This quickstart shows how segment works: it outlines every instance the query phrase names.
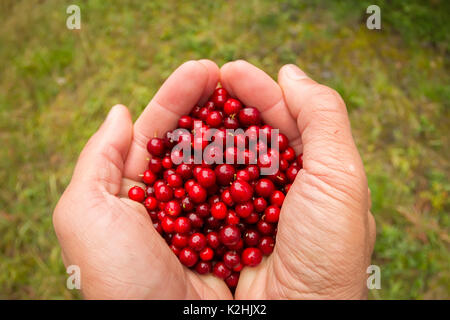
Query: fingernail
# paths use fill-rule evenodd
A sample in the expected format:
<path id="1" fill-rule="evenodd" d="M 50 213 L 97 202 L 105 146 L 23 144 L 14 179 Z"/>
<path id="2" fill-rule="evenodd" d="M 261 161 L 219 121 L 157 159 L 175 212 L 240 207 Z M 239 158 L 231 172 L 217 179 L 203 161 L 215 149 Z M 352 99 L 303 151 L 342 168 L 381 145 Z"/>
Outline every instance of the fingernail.
<path id="1" fill-rule="evenodd" d="M 289 65 L 284 66 L 287 77 L 291 79 L 292 80 L 298 80 L 305 79 L 309 78 L 302 70 L 295 65 L 293 64 L 289 64 Z"/>

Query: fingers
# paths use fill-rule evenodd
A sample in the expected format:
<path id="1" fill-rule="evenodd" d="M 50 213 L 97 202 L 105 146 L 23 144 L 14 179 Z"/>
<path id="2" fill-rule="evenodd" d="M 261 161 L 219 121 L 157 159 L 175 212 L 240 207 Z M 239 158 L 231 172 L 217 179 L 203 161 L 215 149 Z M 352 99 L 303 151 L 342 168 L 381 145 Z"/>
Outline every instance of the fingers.
<path id="1" fill-rule="evenodd" d="M 172 73 L 159 90 L 142 113 L 135 123 L 133 133 L 133 140 L 127 160 L 125 165 L 124 176 L 130 179 L 136 180 L 140 180 L 138 176 L 146 169 L 148 154 L 146 147 L 147 141 L 156 135 L 160 137 L 167 131 L 175 128 L 179 117 L 189 113 L 192 108 L 199 102 L 205 101 L 215 88 L 219 78 L 219 70 L 217 66 L 214 62 L 207 60 L 200 60 L 198 61 L 190 61 L 183 64 Z"/>
<path id="2" fill-rule="evenodd" d="M 261 70 L 247 62 L 239 60 L 224 65 L 221 69 L 221 84 L 232 95 L 240 99 L 245 105 L 252 106 L 260 110 L 263 118 L 266 123 L 286 134 L 297 153 L 301 152 L 301 144 L 300 135 L 295 122 L 290 113 L 283 99 L 283 94 L 279 86 L 271 77 Z"/>
<path id="3" fill-rule="evenodd" d="M 79 185 L 85 189 L 90 187 L 99 188 L 115 195 L 119 193 L 124 163 L 128 153 L 132 138 L 132 120 L 127 108 L 121 105 L 116 105 L 110 111 L 105 121 L 97 132 L 90 139 L 81 154 L 78 161 L 72 178 L 71 185 Z"/>
<path id="4" fill-rule="evenodd" d="M 286 65 L 279 72 L 279 83 L 283 91 L 286 102 L 290 112 L 297 121 L 297 125 L 302 137 L 303 149 L 303 165 L 306 172 L 320 179 L 329 185 L 334 186 L 346 193 L 353 189 L 349 186 L 362 186 L 357 188 L 358 193 L 355 197 L 367 204 L 367 184 L 361 159 L 354 143 L 345 104 L 337 92 L 312 80 L 302 71 L 294 65 Z"/>

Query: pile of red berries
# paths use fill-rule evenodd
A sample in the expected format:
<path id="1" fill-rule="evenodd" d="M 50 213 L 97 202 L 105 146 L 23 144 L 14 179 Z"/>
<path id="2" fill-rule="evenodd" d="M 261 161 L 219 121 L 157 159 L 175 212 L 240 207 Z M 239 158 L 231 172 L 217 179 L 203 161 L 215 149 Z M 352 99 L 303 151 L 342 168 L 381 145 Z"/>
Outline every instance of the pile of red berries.
<path id="1" fill-rule="evenodd" d="M 230 288 L 236 288 L 240 272 L 244 266 L 256 266 L 262 261 L 263 255 L 270 255 L 274 248 L 277 225 L 284 198 L 302 165 L 302 154 L 297 157 L 286 136 L 280 132 L 276 137 L 279 148 L 271 148 L 272 126 L 263 124 L 258 109 L 251 107 L 244 107 L 239 100 L 229 97 L 225 89 L 218 87 L 204 106 L 195 106 L 189 115 L 183 116 L 178 120 L 178 127 L 189 131 L 188 137 L 182 135 L 174 142 L 172 131 L 166 133 L 163 138 L 153 138 L 148 142 L 147 149 L 152 156 L 147 169 L 141 177 L 146 186 L 145 190 L 138 186 L 133 187 L 128 191 L 129 198 L 144 204 L 153 222 L 154 227 L 164 238 L 183 265 L 193 269 L 200 274 L 212 273 L 225 281 Z M 204 151 L 210 142 L 202 135 L 194 135 L 196 128 L 193 123 L 199 124 L 202 131 L 211 128 L 217 129 L 212 140 L 222 139 L 224 144 L 230 129 L 242 128 L 246 133 L 231 136 L 237 146 L 223 148 L 223 158 L 230 156 L 235 159 L 239 153 L 243 153 L 244 163 L 208 163 L 204 160 L 196 165 L 193 156 L 176 166 L 173 160 L 174 146 L 184 139 L 188 140 L 192 149 L 199 148 Z M 268 143 L 257 143 L 255 152 L 249 148 L 248 137 L 266 135 Z M 275 164 L 278 169 L 271 175 L 261 175 L 261 169 Z"/>

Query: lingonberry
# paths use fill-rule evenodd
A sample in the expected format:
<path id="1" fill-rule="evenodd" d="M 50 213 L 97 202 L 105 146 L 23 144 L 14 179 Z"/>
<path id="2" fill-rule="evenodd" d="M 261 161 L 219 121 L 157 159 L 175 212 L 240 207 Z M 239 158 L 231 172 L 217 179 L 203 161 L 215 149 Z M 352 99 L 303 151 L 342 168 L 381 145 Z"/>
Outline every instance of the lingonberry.
<path id="1" fill-rule="evenodd" d="M 280 152 L 283 152 L 288 146 L 289 141 L 287 137 L 283 133 L 279 133 L 277 136 L 278 146 Z"/>
<path id="2" fill-rule="evenodd" d="M 224 262 L 217 262 L 214 266 L 213 272 L 215 276 L 219 277 L 217 278 L 225 279 L 231 275 L 231 270 L 226 266 Z"/>
<path id="3" fill-rule="evenodd" d="M 205 274 L 210 273 L 212 269 L 212 265 L 210 262 L 204 261 L 200 261 L 196 264 L 195 268 L 196 272 L 200 274 Z"/>
<path id="4" fill-rule="evenodd" d="M 157 157 L 162 156 L 165 152 L 165 144 L 163 139 L 157 138 L 153 138 L 148 142 L 147 147 L 147 149 L 150 154 Z"/>
<path id="5" fill-rule="evenodd" d="M 237 118 L 233 116 L 231 117 L 226 117 L 223 121 L 224 127 L 227 129 L 232 129 L 234 130 L 239 128 L 239 122 Z"/>
<path id="6" fill-rule="evenodd" d="M 293 148 L 292 147 L 288 147 L 282 152 L 281 157 L 290 162 L 294 160 L 295 158 L 295 152 Z"/>
<path id="7" fill-rule="evenodd" d="M 247 218 L 253 211 L 254 209 L 253 202 L 250 200 L 245 202 L 237 204 L 235 207 L 236 213 L 239 217 L 243 218 Z"/>
<path id="8" fill-rule="evenodd" d="M 256 194 L 262 197 L 269 198 L 274 191 L 275 191 L 275 187 L 272 181 L 266 178 L 262 178 L 256 183 L 255 190 Z"/>
<path id="9" fill-rule="evenodd" d="M 227 214 L 227 209 L 226 204 L 220 201 L 215 203 L 211 206 L 211 214 L 215 219 L 219 219 L 220 220 L 225 218 Z"/>
<path id="10" fill-rule="evenodd" d="M 206 119 L 206 123 L 211 127 L 213 128 L 217 128 L 222 124 L 223 118 L 221 112 L 217 111 L 213 111 L 209 113 Z"/>
<path id="11" fill-rule="evenodd" d="M 139 202 L 143 202 L 145 198 L 145 190 L 138 186 L 133 186 L 135 187 L 130 188 L 128 192 L 128 197 L 132 200 Z"/>
<path id="12" fill-rule="evenodd" d="M 185 193 L 186 193 L 184 188 L 176 188 L 174 191 L 174 197 L 177 199 L 183 199 L 185 195 Z"/>
<path id="13" fill-rule="evenodd" d="M 298 167 L 292 166 L 290 166 L 286 171 L 286 175 L 289 182 L 293 182 L 295 179 L 299 171 Z"/>
<path id="14" fill-rule="evenodd" d="M 260 218 L 259 214 L 256 212 L 252 212 L 245 220 L 246 223 L 249 224 L 254 224 L 258 222 Z"/>
<path id="15" fill-rule="evenodd" d="M 238 272 L 234 272 L 224 280 L 229 288 L 233 288 L 237 287 L 237 286 L 239 279 L 239 274 Z M 234 268 L 233 270 L 235 271 Z"/>
<path id="16" fill-rule="evenodd" d="M 193 121 L 192 117 L 188 116 L 183 116 L 179 118 L 178 123 L 178 127 L 185 129 L 190 130 L 193 128 Z"/>
<path id="17" fill-rule="evenodd" d="M 154 174 L 159 173 L 162 169 L 162 161 L 160 158 L 156 157 L 152 157 L 149 161 L 148 167 Z"/>
<path id="18" fill-rule="evenodd" d="M 189 232 L 191 229 L 191 220 L 186 217 L 179 217 L 175 220 L 174 225 L 174 231 L 181 234 L 185 234 Z"/>
<path id="19" fill-rule="evenodd" d="M 247 182 L 250 181 L 251 176 L 247 170 L 239 170 L 236 174 L 236 180 L 242 180 Z"/>
<path id="20" fill-rule="evenodd" d="M 225 114 L 230 115 L 235 115 L 241 110 L 242 106 L 241 102 L 238 100 L 232 98 L 228 99 L 224 105 L 223 111 L 224 109 Z"/>
<path id="21" fill-rule="evenodd" d="M 195 233 L 190 236 L 188 244 L 190 248 L 194 249 L 196 251 L 200 251 L 205 248 L 207 244 L 207 240 L 205 236 L 201 233 Z"/>
<path id="22" fill-rule="evenodd" d="M 245 244 L 250 247 L 254 247 L 258 245 L 260 241 L 260 235 L 257 230 L 250 229 L 245 233 L 244 238 Z"/>
<path id="23" fill-rule="evenodd" d="M 191 198 L 193 202 L 199 204 L 199 203 L 203 203 L 205 201 L 207 197 L 207 193 L 205 189 L 200 185 L 198 183 L 194 183 L 190 189 L 188 190 L 188 194 L 190 198 Z"/>
<path id="24" fill-rule="evenodd" d="M 173 217 L 176 217 L 180 215 L 181 211 L 181 207 L 178 201 L 174 200 L 170 200 L 172 201 L 169 201 L 165 204 L 164 211 L 169 215 Z"/>
<path id="25" fill-rule="evenodd" d="M 200 169 L 196 175 L 197 182 L 203 187 L 206 188 L 211 187 L 215 185 L 216 179 L 216 175 L 214 171 L 212 169 L 208 168 L 200 168 Z"/>
<path id="26" fill-rule="evenodd" d="M 272 224 L 262 220 L 259 220 L 257 223 L 257 228 L 259 232 L 263 235 L 272 235 L 274 232 L 274 227 Z"/>
<path id="27" fill-rule="evenodd" d="M 235 251 L 226 251 L 222 258 L 224 263 L 227 267 L 231 269 L 232 268 L 240 263 L 240 258 L 239 254 Z"/>
<path id="28" fill-rule="evenodd" d="M 208 231 L 206 238 L 207 236 L 207 240 L 208 246 L 209 246 L 214 249 L 218 248 L 220 245 L 219 235 L 217 232 L 213 231 L 209 232 Z"/>
<path id="29" fill-rule="evenodd" d="M 177 167 L 176 172 L 182 179 L 186 180 L 191 178 L 193 174 L 192 169 L 193 171 L 192 165 L 183 163 Z"/>
<path id="30" fill-rule="evenodd" d="M 188 236 L 184 234 L 176 233 L 175 233 L 172 238 L 172 244 L 181 249 L 182 248 L 186 247 L 188 243 Z"/>
<path id="31" fill-rule="evenodd" d="M 148 185 L 152 185 L 157 179 L 157 175 L 150 170 L 146 170 L 143 174 L 142 179 L 143 182 Z"/>
<path id="32" fill-rule="evenodd" d="M 255 198 L 253 201 L 255 211 L 259 212 L 263 212 L 266 209 L 267 205 L 267 201 L 262 197 L 257 197 L 259 198 Z"/>
<path id="33" fill-rule="evenodd" d="M 213 259 L 214 254 L 214 250 L 213 249 L 209 247 L 206 247 L 200 251 L 199 255 L 201 260 L 205 261 L 209 261 Z"/>
<path id="34" fill-rule="evenodd" d="M 242 109 L 241 109 L 239 113 L 239 121 L 241 125 L 245 126 L 258 125 L 260 122 L 260 112 L 255 108 L 251 107 L 247 107 Z"/>
<path id="35" fill-rule="evenodd" d="M 277 190 L 273 192 L 270 198 L 270 202 L 271 204 L 276 206 L 281 207 L 284 201 L 285 197 L 285 196 L 281 191 Z"/>
<path id="36" fill-rule="evenodd" d="M 278 222 L 280 213 L 280 208 L 276 206 L 272 205 L 268 207 L 264 210 L 265 221 L 269 223 L 274 223 Z"/>
<path id="37" fill-rule="evenodd" d="M 152 196 L 150 196 L 146 198 L 144 202 L 144 206 L 149 210 L 151 211 L 156 209 L 158 206 L 158 202 L 156 198 Z"/>
<path id="38" fill-rule="evenodd" d="M 225 223 L 228 225 L 235 225 L 239 223 L 240 222 L 240 218 L 238 217 L 234 211 L 229 210 L 225 219 Z"/>
<path id="39" fill-rule="evenodd" d="M 199 204 L 196 208 L 196 212 L 199 217 L 204 218 L 208 216 L 210 212 L 210 208 L 208 204 L 206 203 L 201 203 L 203 204 Z"/>
<path id="40" fill-rule="evenodd" d="M 173 233 L 175 229 L 175 221 L 172 217 L 168 216 L 166 216 L 162 219 L 161 223 L 162 229 L 167 233 Z"/>
<path id="41" fill-rule="evenodd" d="M 222 244 L 229 246 L 235 245 L 239 242 L 241 235 L 239 228 L 233 225 L 228 225 L 224 227 L 219 231 L 219 238 Z"/>
<path id="42" fill-rule="evenodd" d="M 193 212 L 187 214 L 187 217 L 190 221 L 193 228 L 200 228 L 203 226 L 204 222 L 202 218 L 197 214 Z"/>
<path id="43" fill-rule="evenodd" d="M 155 196 L 157 200 L 161 201 L 166 202 L 172 199 L 173 195 L 173 191 L 171 187 L 167 186 L 166 184 L 162 184 L 162 185 L 155 186 Z"/>
<path id="44" fill-rule="evenodd" d="M 186 247 L 181 250 L 178 257 L 179 257 L 180 262 L 184 265 L 188 267 L 191 267 L 195 265 L 198 259 L 198 255 L 197 254 L 192 248 Z"/>
<path id="45" fill-rule="evenodd" d="M 215 169 L 216 178 L 218 183 L 221 185 L 227 186 L 228 185 L 233 181 L 235 173 L 236 173 L 234 166 L 230 164 L 219 164 Z"/>
<path id="46" fill-rule="evenodd" d="M 228 207 L 232 207 L 234 204 L 234 202 L 231 196 L 231 194 L 228 188 L 221 193 L 221 198 L 220 196 L 221 201 L 225 203 Z"/>
<path id="47" fill-rule="evenodd" d="M 174 188 L 177 188 L 182 186 L 183 185 L 183 181 L 180 175 L 179 175 L 175 173 L 170 175 L 169 175 L 166 180 L 168 185 Z"/>
<path id="48" fill-rule="evenodd" d="M 234 202 L 238 203 L 242 203 L 247 201 L 251 199 L 253 194 L 253 188 L 247 182 L 240 180 L 233 182 L 229 189 L 231 194 L 231 196 Z"/>
<path id="49" fill-rule="evenodd" d="M 262 260 L 262 254 L 261 250 L 257 248 L 250 247 L 245 249 L 242 253 L 242 257 L 241 257 L 243 264 L 252 267 L 259 265 Z"/>
<path id="50" fill-rule="evenodd" d="M 268 255 L 272 253 L 274 249 L 275 241 L 272 237 L 268 236 L 263 236 L 259 242 L 258 247 L 264 255 Z"/>

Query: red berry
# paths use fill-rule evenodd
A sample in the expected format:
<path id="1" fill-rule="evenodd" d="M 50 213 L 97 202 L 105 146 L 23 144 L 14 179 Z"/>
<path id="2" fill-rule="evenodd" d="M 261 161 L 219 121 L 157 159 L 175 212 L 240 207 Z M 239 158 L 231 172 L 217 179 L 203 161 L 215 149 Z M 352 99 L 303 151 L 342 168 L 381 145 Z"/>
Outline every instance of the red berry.
<path id="1" fill-rule="evenodd" d="M 266 178 L 262 178 L 256 183 L 255 190 L 256 194 L 262 197 L 269 198 L 274 191 L 275 189 L 275 187 L 272 181 Z"/>
<path id="2" fill-rule="evenodd" d="M 273 238 L 269 236 L 264 236 L 260 241 L 258 245 L 258 247 L 264 255 L 268 255 L 272 253 L 274 248 L 275 242 Z"/>
<path id="3" fill-rule="evenodd" d="M 162 169 L 162 163 L 161 159 L 156 157 L 152 157 L 149 161 L 148 168 L 149 166 L 149 170 L 150 170 L 154 173 L 159 173 Z"/>
<path id="4" fill-rule="evenodd" d="M 151 211 L 156 209 L 158 206 L 158 202 L 156 198 L 151 196 L 145 199 L 144 205 L 147 209 Z"/>
<path id="5" fill-rule="evenodd" d="M 219 111 L 213 111 L 209 113 L 207 117 L 206 122 L 209 126 L 213 128 L 217 128 L 222 124 L 223 118 L 223 117 Z"/>
<path id="6" fill-rule="evenodd" d="M 259 198 L 254 199 L 253 203 L 254 205 L 254 209 L 258 212 L 262 212 L 266 209 L 267 205 L 267 201 L 262 197 L 257 197 Z"/>
<path id="7" fill-rule="evenodd" d="M 236 205 L 235 209 L 238 216 L 242 218 L 246 218 L 252 213 L 254 209 L 253 203 L 250 199 L 249 201 L 244 202 Z"/>
<path id="8" fill-rule="evenodd" d="M 174 200 L 168 201 L 165 205 L 164 211 L 169 215 L 173 217 L 176 217 L 180 215 L 181 211 L 181 207 L 178 201 Z"/>
<path id="9" fill-rule="evenodd" d="M 211 214 L 215 219 L 219 219 L 220 220 L 225 218 L 227 214 L 227 209 L 226 205 L 222 202 L 218 201 L 220 202 L 214 203 L 211 207 Z"/>
<path id="10" fill-rule="evenodd" d="M 175 229 L 175 221 L 172 217 L 166 216 L 162 219 L 161 223 L 162 229 L 167 233 L 173 233 Z"/>
<path id="11" fill-rule="evenodd" d="M 280 213 L 280 208 L 276 206 L 272 205 L 268 207 L 264 210 L 265 221 L 270 223 L 274 223 L 278 222 Z"/>
<path id="12" fill-rule="evenodd" d="M 152 185 L 157 179 L 157 177 L 155 173 L 154 174 L 151 170 L 147 170 L 143 173 L 142 180 L 143 182 L 148 185 Z"/>
<path id="13" fill-rule="evenodd" d="M 224 280 L 229 288 L 233 288 L 237 287 L 237 286 L 239 279 L 239 274 L 238 272 L 234 272 Z M 233 270 L 236 271 L 238 270 L 234 270 L 234 268 L 233 267 Z"/>
<path id="14" fill-rule="evenodd" d="M 213 259 L 214 253 L 213 249 L 209 247 L 207 247 L 202 250 L 201 251 L 199 255 L 201 260 L 205 261 L 209 261 Z"/>
<path id="15" fill-rule="evenodd" d="M 199 172 L 197 173 L 196 178 L 198 182 L 201 186 L 206 188 L 210 187 L 214 185 L 216 181 L 216 177 L 215 173 L 212 169 L 208 168 L 200 168 Z"/>
<path id="16" fill-rule="evenodd" d="M 176 172 L 182 179 L 186 180 L 191 178 L 193 174 L 192 169 L 193 171 L 192 165 L 183 163 L 177 167 Z"/>
<path id="17" fill-rule="evenodd" d="M 210 247 L 214 249 L 218 248 L 220 245 L 219 234 L 216 232 L 212 231 L 207 234 L 207 242 Z"/>
<path id="18" fill-rule="evenodd" d="M 207 193 L 205 189 L 201 186 L 198 184 L 196 183 L 192 185 L 192 186 L 188 191 L 189 196 L 195 204 L 196 203 L 204 203 L 207 197 Z"/>
<path id="19" fill-rule="evenodd" d="M 297 157 L 297 161 L 299 168 L 303 168 L 303 154 L 301 154 Z"/>
<path id="20" fill-rule="evenodd" d="M 217 278 L 225 279 L 231 275 L 231 270 L 222 262 L 217 262 L 214 266 L 213 272 L 215 276 L 219 277 Z"/>
<path id="21" fill-rule="evenodd" d="M 193 228 L 200 228 L 203 226 L 204 222 L 203 219 L 197 214 L 192 212 L 187 214 L 187 217 L 190 221 Z"/>
<path id="22" fill-rule="evenodd" d="M 189 247 L 195 250 L 196 251 L 200 251 L 206 247 L 207 241 L 206 237 L 203 234 L 199 233 L 195 233 L 191 235 L 189 239 Z"/>
<path id="23" fill-rule="evenodd" d="M 279 133 L 277 137 L 279 151 L 282 152 L 288 147 L 289 140 L 288 139 L 283 133 Z"/>
<path id="24" fill-rule="evenodd" d="M 181 249 L 182 248 L 186 247 L 188 243 L 188 236 L 183 234 L 176 233 L 172 238 L 172 244 Z"/>
<path id="25" fill-rule="evenodd" d="M 216 178 L 218 183 L 225 186 L 229 185 L 233 180 L 234 178 L 235 172 L 236 172 L 234 167 L 230 164 L 220 164 L 222 165 L 218 165 L 215 169 Z"/>
<path id="26" fill-rule="evenodd" d="M 180 175 L 179 175 L 175 173 L 168 176 L 166 180 L 168 185 L 174 188 L 177 188 L 182 186 L 183 185 L 183 181 Z"/>
<path id="27" fill-rule="evenodd" d="M 155 185 L 155 196 L 157 200 L 165 202 L 171 200 L 173 196 L 173 193 L 172 188 L 164 184 L 161 185 L 157 187 Z"/>
<path id="28" fill-rule="evenodd" d="M 253 194 L 253 189 L 247 182 L 240 180 L 233 182 L 233 183 L 230 188 L 230 192 L 233 200 L 237 203 L 242 203 L 247 201 L 251 199 Z"/>
<path id="29" fill-rule="evenodd" d="M 227 251 L 223 256 L 222 258 L 224 263 L 228 268 L 232 269 L 232 268 L 240 263 L 240 258 L 239 254 L 235 251 Z"/>
<path id="30" fill-rule="evenodd" d="M 133 186 L 135 187 L 130 188 L 128 192 L 128 197 L 132 200 L 139 202 L 143 202 L 145 198 L 145 190 L 138 186 Z"/>
<path id="31" fill-rule="evenodd" d="M 226 129 L 232 129 L 234 130 L 239 128 L 239 121 L 234 117 L 226 117 L 223 122 Z"/>
<path id="32" fill-rule="evenodd" d="M 290 166 L 286 171 L 286 175 L 289 182 L 293 182 L 295 179 L 299 171 L 299 169 L 298 168 L 294 166 Z"/>
<path id="33" fill-rule="evenodd" d="M 245 249 L 242 253 L 242 260 L 243 264 L 252 267 L 259 265 L 262 260 L 262 254 L 261 250 L 257 248 L 250 247 Z"/>
<path id="34" fill-rule="evenodd" d="M 212 268 L 212 266 L 210 262 L 203 261 L 199 261 L 195 267 L 196 272 L 200 274 L 206 274 L 211 272 Z"/>
<path id="35" fill-rule="evenodd" d="M 225 224 L 230 225 L 235 225 L 239 223 L 240 222 L 240 218 L 238 217 L 234 211 L 229 210 L 226 217 L 225 222 Z"/>
<path id="36" fill-rule="evenodd" d="M 239 122 L 244 126 L 258 125 L 260 122 L 260 111 L 255 108 L 251 107 L 248 107 L 241 109 L 239 113 Z"/>
<path id="37" fill-rule="evenodd" d="M 230 246 L 238 244 L 241 235 L 240 230 L 235 226 L 233 225 L 229 225 L 222 228 L 219 233 L 219 238 L 222 244 L 227 245 L 225 246 Z"/>
<path id="38" fill-rule="evenodd" d="M 281 191 L 277 190 L 278 191 L 274 191 L 271 196 L 270 199 L 271 204 L 276 206 L 281 207 L 284 201 L 285 197 L 285 196 Z"/>
<path id="39" fill-rule="evenodd" d="M 244 240 L 246 245 L 252 247 L 252 246 L 256 246 L 259 244 L 260 238 L 260 234 L 255 230 L 250 229 L 250 230 L 247 231 L 244 236 Z"/>
<path id="40" fill-rule="evenodd" d="M 258 220 L 257 227 L 258 231 L 263 235 L 271 235 L 273 234 L 275 229 L 273 225 L 272 224 L 262 220 L 260 220 L 259 222 Z"/>
<path id="41" fill-rule="evenodd" d="M 181 234 L 185 234 L 189 232 L 191 229 L 191 223 L 189 219 L 185 217 L 179 217 L 175 220 L 174 225 L 174 231 Z"/>
<path id="42" fill-rule="evenodd" d="M 291 147 L 287 147 L 282 153 L 281 155 L 282 157 L 283 158 L 289 162 L 293 161 L 295 158 L 295 152 L 293 148 Z"/>
<path id="43" fill-rule="evenodd" d="M 193 127 L 193 121 L 192 117 L 188 116 L 182 116 L 178 121 L 178 127 L 183 128 L 189 130 L 191 130 Z"/>
<path id="44" fill-rule="evenodd" d="M 198 259 L 198 256 L 196 252 L 192 249 L 188 247 L 186 247 L 181 250 L 179 254 L 179 259 L 182 264 L 188 267 L 191 267 L 195 265 Z"/>
<path id="45" fill-rule="evenodd" d="M 148 142 L 147 147 L 147 149 L 149 153 L 153 156 L 157 156 L 158 157 L 163 155 L 165 151 L 165 147 L 164 140 L 159 138 L 153 138 Z"/>
<path id="46" fill-rule="evenodd" d="M 225 114 L 230 115 L 235 115 L 241 110 L 242 106 L 241 102 L 238 100 L 231 98 L 229 99 L 228 99 L 224 105 L 224 110 Z"/>

